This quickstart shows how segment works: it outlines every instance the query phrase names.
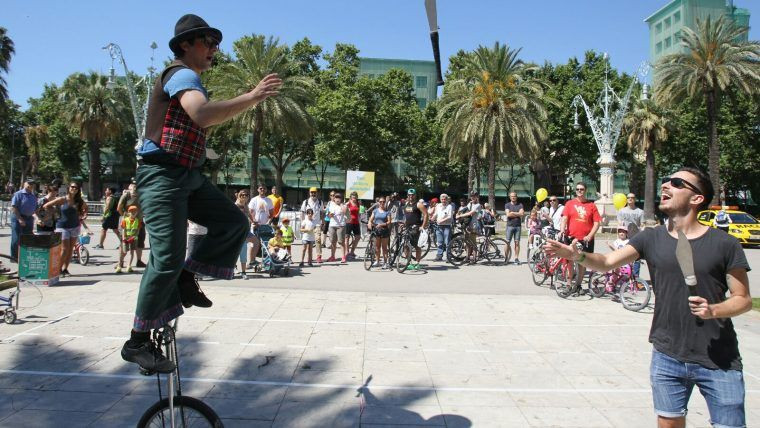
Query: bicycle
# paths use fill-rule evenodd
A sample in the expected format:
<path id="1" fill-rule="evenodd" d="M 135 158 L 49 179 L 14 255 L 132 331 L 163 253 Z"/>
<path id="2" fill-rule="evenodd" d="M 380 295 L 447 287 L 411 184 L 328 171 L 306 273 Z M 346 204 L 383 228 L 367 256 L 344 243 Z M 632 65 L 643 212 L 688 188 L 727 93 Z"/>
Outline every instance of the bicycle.
<path id="1" fill-rule="evenodd" d="M 364 261 L 364 266 L 365 270 L 371 270 L 374 262 L 377 261 L 378 265 L 380 264 L 381 254 L 376 254 L 376 239 L 378 239 L 378 235 L 376 232 L 377 226 L 369 230 L 368 238 L 365 250 Z"/>
<path id="2" fill-rule="evenodd" d="M 647 281 L 637 277 L 633 272 L 633 265 L 629 264 L 605 273 L 597 272 L 592 272 L 588 281 L 589 285 L 589 289 L 592 295 L 599 298 L 608 293 L 613 293 L 617 294 L 619 300 L 625 309 L 636 312 L 646 307 L 651 299 L 651 289 L 650 285 Z"/>
<path id="3" fill-rule="evenodd" d="M 198 426 L 218 428 L 223 428 L 223 424 L 220 418 L 213 409 L 202 401 L 182 394 L 178 355 L 175 337 L 178 320 L 177 318 L 172 325 L 168 324 L 161 328 L 153 331 L 153 339 L 157 345 L 157 351 L 167 356 L 176 366 L 175 370 L 167 375 L 168 396 L 163 398 L 160 374 L 140 367 L 140 373 L 146 376 L 156 375 L 158 384 L 159 400 L 145 411 L 138 422 L 137 427 L 179 427 Z"/>
<path id="4" fill-rule="evenodd" d="M 529 268 L 531 271 L 533 281 L 536 286 L 541 286 L 545 281 L 548 276 L 547 274 L 548 268 L 548 260 L 543 248 L 547 241 L 547 239 L 556 239 L 558 231 L 551 227 L 545 227 L 540 234 L 533 236 L 533 241 L 529 246 L 527 254 L 527 259 Z"/>
<path id="5" fill-rule="evenodd" d="M 89 261 L 90 256 L 89 251 L 85 245 L 90 243 L 90 237 L 88 233 L 88 235 L 80 235 L 76 241 L 73 250 L 73 254 L 77 259 L 78 263 L 83 266 L 87 265 Z"/>
<path id="6" fill-rule="evenodd" d="M 472 249 L 475 254 L 476 260 L 484 259 L 490 263 L 500 263 L 507 264 L 511 256 L 511 250 L 506 240 L 498 237 L 494 238 L 495 232 L 491 232 L 476 237 L 475 247 Z M 461 266 L 468 258 L 473 243 L 467 239 L 466 234 L 459 232 L 451 239 L 447 253 L 447 258 L 448 262 L 455 266 Z M 484 228 L 491 228 L 495 230 L 495 225 L 485 225 Z M 504 248 L 503 252 L 500 248 Z"/>
<path id="7" fill-rule="evenodd" d="M 6 308 L 1 310 L 4 322 L 8 324 L 13 324 L 17 319 L 17 313 L 19 305 L 20 285 L 18 274 L 18 272 L 8 269 L 0 274 L 7 279 L 0 280 L 0 291 L 8 290 L 12 290 L 8 296 L 9 297 L 0 296 L 0 308 Z M 2 254 L 0 254 L 0 258 L 5 258 L 6 260 L 10 260 L 10 256 Z"/>
<path id="8" fill-rule="evenodd" d="M 418 227 L 416 226 L 407 227 L 402 224 L 400 224 L 396 235 L 389 250 L 389 265 L 397 270 L 397 272 L 402 273 L 406 270 L 411 263 L 412 258 L 416 255 L 415 247 L 411 241 L 411 229 Z"/>

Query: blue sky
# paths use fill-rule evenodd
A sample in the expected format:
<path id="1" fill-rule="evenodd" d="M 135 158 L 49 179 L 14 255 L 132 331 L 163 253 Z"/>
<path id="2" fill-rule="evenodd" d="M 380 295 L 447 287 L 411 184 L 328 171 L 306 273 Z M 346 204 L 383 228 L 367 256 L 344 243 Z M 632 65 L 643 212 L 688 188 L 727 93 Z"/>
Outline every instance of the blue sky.
<path id="1" fill-rule="evenodd" d="M 44 83 L 52 82 L 59 84 L 72 72 L 93 70 L 106 73 L 111 65 L 110 57 L 101 48 L 109 42 L 120 44 L 131 71 L 144 74 L 150 59 L 150 43 L 155 40 L 159 46 L 156 52 L 157 65 L 170 56 L 168 41 L 172 36 L 175 22 L 183 13 L 196 13 L 224 33 L 223 50 L 229 50 L 232 41 L 244 35 L 253 33 L 273 35 L 289 45 L 305 36 L 330 51 L 336 42 L 351 42 L 359 48 L 362 56 L 411 59 L 433 59 L 423 0 L 278 0 L 153 1 L 135 0 L 124 2 L 81 0 L 3 0 L 1 26 L 5 26 L 15 43 L 16 51 L 7 80 L 11 99 L 26 109 L 26 99 L 41 95 Z M 521 58 L 531 61 L 561 63 L 574 56 L 582 58 L 584 51 L 591 49 L 609 52 L 613 66 L 628 72 L 634 72 L 641 61 L 648 59 L 648 30 L 642 19 L 666 4 L 669 0 L 538 0 L 528 1 L 506 0 L 438 0 L 438 9 L 442 58 L 446 69 L 448 57 L 460 49 L 471 50 L 481 44 L 490 45 L 497 40 L 522 49 Z M 749 8 L 752 13 L 750 39 L 760 39 L 756 24 L 760 10 L 760 0 L 735 0 L 736 6 Z"/>

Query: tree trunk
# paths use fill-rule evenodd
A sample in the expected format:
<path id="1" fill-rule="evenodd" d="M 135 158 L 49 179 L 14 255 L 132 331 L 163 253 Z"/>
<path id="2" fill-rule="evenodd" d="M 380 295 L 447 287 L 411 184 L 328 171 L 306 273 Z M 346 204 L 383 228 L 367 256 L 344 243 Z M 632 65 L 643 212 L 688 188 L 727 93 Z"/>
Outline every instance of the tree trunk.
<path id="1" fill-rule="evenodd" d="M 711 204 L 717 204 L 719 199 L 720 191 L 720 172 L 719 168 L 720 156 L 720 151 L 717 128 L 719 101 L 717 91 L 707 91 L 706 102 L 708 121 L 708 128 L 709 132 L 708 141 L 709 148 L 708 161 L 708 170 L 713 188 L 714 194 Z"/>
<path id="2" fill-rule="evenodd" d="M 261 138 L 263 131 L 263 115 L 259 108 L 256 111 L 256 123 L 254 128 L 252 137 L 251 156 L 250 187 L 251 195 L 258 194 L 257 190 L 258 182 L 258 169 Z"/>
<path id="3" fill-rule="evenodd" d="M 470 154 L 468 165 L 468 177 L 467 190 L 468 194 L 474 190 L 475 190 L 474 185 L 476 178 L 476 167 L 477 159 L 476 154 L 474 148 Z"/>
<path id="4" fill-rule="evenodd" d="M 495 209 L 495 185 L 496 163 L 496 159 L 494 151 L 495 141 L 494 141 L 489 151 L 488 156 L 487 187 L 488 185 L 488 201 L 491 209 Z"/>
<path id="5" fill-rule="evenodd" d="M 284 173 L 284 168 L 280 167 L 276 167 L 275 170 L 275 184 L 277 188 L 280 193 L 280 195 L 284 195 L 285 193 L 283 177 Z"/>
<path id="6" fill-rule="evenodd" d="M 651 146 L 646 152 L 646 165 L 645 178 L 644 201 L 644 221 L 652 221 L 655 219 L 654 212 L 656 192 L 655 189 L 655 164 L 654 151 Z"/>
<path id="7" fill-rule="evenodd" d="M 101 166 L 100 147 L 100 143 L 96 141 L 88 141 L 89 157 L 89 169 L 88 192 L 88 201 L 99 201 L 101 198 L 101 178 L 100 174 Z"/>

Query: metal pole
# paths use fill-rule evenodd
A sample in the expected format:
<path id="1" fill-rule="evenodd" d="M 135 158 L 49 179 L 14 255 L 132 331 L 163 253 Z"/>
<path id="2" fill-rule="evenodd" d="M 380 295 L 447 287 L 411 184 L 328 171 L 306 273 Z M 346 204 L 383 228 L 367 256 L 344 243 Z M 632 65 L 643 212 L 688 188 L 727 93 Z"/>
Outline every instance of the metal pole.
<path id="1" fill-rule="evenodd" d="M 16 129 L 12 128 L 11 133 L 11 139 L 12 143 L 11 147 L 10 166 L 10 172 L 9 183 L 13 184 L 13 171 L 14 161 L 15 139 L 15 130 Z"/>

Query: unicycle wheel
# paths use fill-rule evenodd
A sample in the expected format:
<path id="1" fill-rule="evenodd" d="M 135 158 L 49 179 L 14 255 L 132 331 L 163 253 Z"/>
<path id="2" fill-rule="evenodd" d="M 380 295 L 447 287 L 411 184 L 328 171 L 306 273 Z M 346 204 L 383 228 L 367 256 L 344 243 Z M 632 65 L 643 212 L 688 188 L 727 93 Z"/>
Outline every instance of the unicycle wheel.
<path id="1" fill-rule="evenodd" d="M 180 426 L 223 428 L 223 424 L 221 420 L 211 407 L 196 398 L 185 396 L 175 396 L 173 400 L 174 404 L 174 420 L 179 422 L 175 425 Z M 170 423 L 171 417 L 171 412 L 169 408 L 169 398 L 164 398 L 151 406 L 142 416 L 137 424 L 137 428 L 150 427 L 162 427 Z"/>

